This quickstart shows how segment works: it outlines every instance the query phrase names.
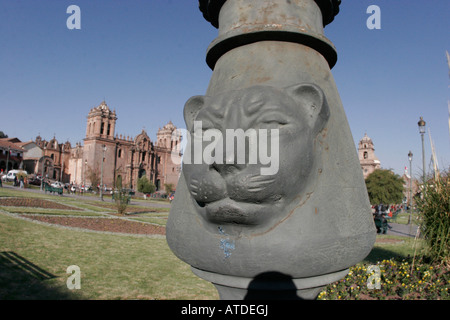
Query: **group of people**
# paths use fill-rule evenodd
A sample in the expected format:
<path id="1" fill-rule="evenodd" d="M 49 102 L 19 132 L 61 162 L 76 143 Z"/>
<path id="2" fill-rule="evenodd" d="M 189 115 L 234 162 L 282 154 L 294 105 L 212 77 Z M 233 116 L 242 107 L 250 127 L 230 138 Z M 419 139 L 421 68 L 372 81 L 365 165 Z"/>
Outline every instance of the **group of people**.
<path id="1" fill-rule="evenodd" d="M 18 179 L 16 175 L 14 178 L 14 184 L 12 185 L 17 186 L 21 187 L 19 188 L 24 188 L 24 177 L 22 176 L 21 175 L 19 179 Z"/>
<path id="2" fill-rule="evenodd" d="M 378 219 L 382 221 L 383 224 L 386 224 L 389 229 L 393 229 L 392 228 L 387 222 L 388 222 L 388 217 L 392 217 L 392 211 L 394 208 L 394 206 L 390 207 L 389 205 L 380 204 L 378 205 L 372 206 L 372 210 L 374 218 L 374 219 Z"/>
<path id="3" fill-rule="evenodd" d="M 390 205 L 378 204 L 380 205 L 376 205 L 372 206 L 372 212 L 375 218 L 378 215 L 386 215 L 384 216 L 392 217 L 394 212 L 395 212 L 402 209 L 404 207 L 401 205 L 394 205 L 388 206 Z"/>
<path id="4" fill-rule="evenodd" d="M 13 185 L 13 186 L 17 187 L 18 185 L 20 188 L 24 188 L 25 184 L 25 181 L 23 176 L 20 176 L 20 178 L 17 178 L 17 176 L 14 176 Z M 3 176 L 4 175 L 0 174 L 0 187 L 3 187 L 2 183 L 3 181 Z"/>

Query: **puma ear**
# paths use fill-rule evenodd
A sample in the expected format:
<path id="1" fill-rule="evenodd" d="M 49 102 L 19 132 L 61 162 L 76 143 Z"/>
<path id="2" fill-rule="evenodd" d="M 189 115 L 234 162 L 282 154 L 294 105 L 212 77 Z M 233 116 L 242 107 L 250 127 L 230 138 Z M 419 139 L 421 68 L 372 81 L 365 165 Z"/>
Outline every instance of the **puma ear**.
<path id="1" fill-rule="evenodd" d="M 330 112 L 325 96 L 321 88 L 313 84 L 307 83 L 305 84 L 299 84 L 289 87 L 285 89 L 292 98 L 298 103 L 299 107 L 303 107 L 306 112 L 307 116 L 307 121 L 314 133 L 317 134 L 324 128 L 329 118 Z"/>
<path id="2" fill-rule="evenodd" d="M 200 96 L 195 96 L 190 98 L 186 103 L 184 107 L 184 117 L 187 128 L 188 131 L 192 131 L 193 129 L 194 122 L 198 113 L 203 107 L 205 103 L 206 97 L 204 96 L 198 95 Z"/>

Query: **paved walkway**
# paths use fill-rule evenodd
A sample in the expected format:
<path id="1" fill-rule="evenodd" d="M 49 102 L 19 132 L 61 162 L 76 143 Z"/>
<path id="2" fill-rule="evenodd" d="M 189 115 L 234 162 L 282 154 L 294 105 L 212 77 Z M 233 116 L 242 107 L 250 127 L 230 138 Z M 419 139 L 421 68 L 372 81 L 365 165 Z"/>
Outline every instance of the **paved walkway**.
<path id="1" fill-rule="evenodd" d="M 415 237 L 417 232 L 418 226 L 416 225 L 410 225 L 393 223 L 389 223 L 389 226 L 393 227 L 391 228 L 393 229 L 388 229 L 386 235 L 407 236 L 405 237 Z"/>

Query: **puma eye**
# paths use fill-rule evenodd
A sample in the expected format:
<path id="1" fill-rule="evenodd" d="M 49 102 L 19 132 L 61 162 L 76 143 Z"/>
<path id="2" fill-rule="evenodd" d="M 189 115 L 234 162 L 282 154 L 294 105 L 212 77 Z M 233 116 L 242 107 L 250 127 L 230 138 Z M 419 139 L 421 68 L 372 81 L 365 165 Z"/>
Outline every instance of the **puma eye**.
<path id="1" fill-rule="evenodd" d="M 268 117 L 264 117 L 260 119 L 259 118 L 258 124 L 259 122 L 260 126 L 267 126 L 272 127 L 277 126 L 275 127 L 283 126 L 289 123 L 287 119 L 286 118 L 281 116 L 276 116 L 275 115 Z"/>
<path id="2" fill-rule="evenodd" d="M 287 121 L 274 119 L 272 120 L 266 120 L 261 123 L 266 124 L 284 125 L 287 124 Z"/>
<path id="3" fill-rule="evenodd" d="M 197 124 L 194 128 L 194 137 L 201 140 L 206 131 L 216 129 L 216 126 L 211 121 L 207 120 L 199 120 L 198 119 Z"/>
<path id="4" fill-rule="evenodd" d="M 201 129 L 203 132 L 207 130 L 213 129 L 217 128 L 216 127 L 213 122 L 212 122 L 208 120 L 202 120 L 200 121 L 201 127 Z"/>

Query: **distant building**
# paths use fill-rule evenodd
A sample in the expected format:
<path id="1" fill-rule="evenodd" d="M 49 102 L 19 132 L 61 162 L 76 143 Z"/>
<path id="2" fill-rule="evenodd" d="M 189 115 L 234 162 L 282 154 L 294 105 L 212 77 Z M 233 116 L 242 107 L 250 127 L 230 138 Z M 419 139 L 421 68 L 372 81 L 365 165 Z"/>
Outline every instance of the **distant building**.
<path id="1" fill-rule="evenodd" d="M 126 188 L 137 189 L 137 180 L 144 176 L 154 183 L 158 191 L 165 191 L 165 184 L 172 184 L 176 189 L 181 168 L 181 155 L 177 148 L 181 142 L 181 135 L 177 135 L 177 128 L 170 122 L 158 131 L 155 144 L 144 130 L 134 138 L 128 136 L 115 134 L 115 129 L 117 118 L 115 110 L 111 110 L 104 101 L 99 106 L 91 109 L 87 116 L 86 134 L 84 139 L 84 145 L 77 143 L 73 148 L 69 142 L 59 143 L 54 136 L 50 141 L 43 140 L 39 135 L 34 142 L 32 141 L 11 146 L 14 154 L 10 161 L 12 165 L 8 168 L 18 167 L 22 161 L 21 154 L 24 153 L 23 164 L 28 173 L 42 175 L 51 179 L 73 184 L 90 186 L 95 183 L 99 184 L 102 176 L 104 185 L 108 188 L 114 188 L 118 179 L 122 180 L 122 186 Z M 7 149 L 9 145 L 0 143 L 0 150 Z M 4 165 L 2 153 L 0 157 L 0 167 Z"/>
<path id="2" fill-rule="evenodd" d="M 103 169 L 103 183 L 108 187 L 114 187 L 120 177 L 123 187 L 137 189 L 137 180 L 143 176 L 145 176 L 156 185 L 157 190 L 165 190 L 165 184 L 171 183 L 176 188 L 180 171 L 181 155 L 171 151 L 181 143 L 181 135 L 172 135 L 177 128 L 170 122 L 158 131 L 155 145 L 144 130 L 134 138 L 115 134 L 115 127 L 117 119 L 116 112 L 110 110 L 104 100 L 98 107 L 91 109 L 87 117 L 86 135 L 83 148 L 79 144 L 72 149 L 70 166 L 71 174 L 71 183 L 92 185 L 92 177 L 96 175 L 100 178 Z M 102 170 L 102 157 L 104 161 Z"/>
<path id="3" fill-rule="evenodd" d="M 358 148 L 358 155 L 362 170 L 363 170 L 364 179 L 366 179 L 374 170 L 382 168 L 379 160 L 376 156 L 374 152 L 375 151 L 373 141 L 365 134 L 363 138 L 359 141 Z"/>
<path id="4" fill-rule="evenodd" d="M 403 184 L 404 191 L 403 192 L 404 196 L 404 200 L 408 206 L 411 204 L 411 198 L 414 199 L 414 197 L 420 194 L 420 190 L 419 183 L 416 178 L 415 180 L 413 177 L 411 181 L 411 175 L 408 171 L 407 167 L 405 167 L 405 169 L 404 173 L 401 178 L 402 178 L 404 183 Z"/>
<path id="5" fill-rule="evenodd" d="M 42 163 L 43 151 L 40 146 L 39 146 L 33 141 L 29 141 L 25 142 L 17 143 L 24 149 L 23 170 L 27 171 L 29 173 L 33 173 L 37 172 L 39 164 L 40 163 Z M 41 167 L 42 169 L 42 164 Z"/>
<path id="6" fill-rule="evenodd" d="M 7 173 L 5 172 L 14 169 L 22 169 L 23 163 L 24 148 L 22 148 L 20 139 L 15 138 L 0 138 L 0 172 Z"/>
<path id="7" fill-rule="evenodd" d="M 64 182 L 69 182 L 69 177 L 68 172 L 71 144 L 67 141 L 64 143 L 59 143 L 54 136 L 50 141 L 43 140 L 39 134 L 35 139 L 34 143 L 41 151 L 40 157 L 38 151 L 30 143 L 30 147 L 24 155 L 25 162 L 27 163 L 27 172 L 36 174 L 47 178 Z"/>

